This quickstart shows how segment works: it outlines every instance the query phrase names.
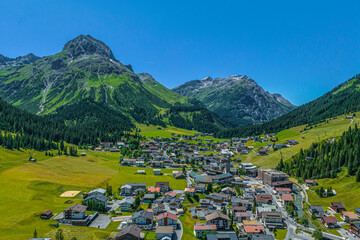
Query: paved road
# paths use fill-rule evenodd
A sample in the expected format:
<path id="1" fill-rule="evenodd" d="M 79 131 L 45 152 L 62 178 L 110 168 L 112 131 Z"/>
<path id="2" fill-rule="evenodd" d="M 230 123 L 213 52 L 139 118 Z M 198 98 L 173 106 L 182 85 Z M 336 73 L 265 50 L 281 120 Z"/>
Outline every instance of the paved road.
<path id="1" fill-rule="evenodd" d="M 183 231 L 183 226 L 180 220 L 178 220 L 179 225 L 179 229 L 175 230 L 175 232 L 177 236 L 177 240 L 181 240 L 182 239 Z"/>

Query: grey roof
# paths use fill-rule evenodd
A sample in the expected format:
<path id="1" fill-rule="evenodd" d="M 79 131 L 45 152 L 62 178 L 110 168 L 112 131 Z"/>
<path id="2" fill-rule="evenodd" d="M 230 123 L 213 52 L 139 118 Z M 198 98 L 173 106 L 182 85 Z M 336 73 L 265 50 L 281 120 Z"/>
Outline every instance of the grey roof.
<path id="1" fill-rule="evenodd" d="M 155 194 L 145 194 L 144 197 L 144 199 L 154 199 L 155 198 Z"/>
<path id="2" fill-rule="evenodd" d="M 316 213 L 317 212 L 324 212 L 323 207 L 319 205 L 310 205 L 309 208 L 311 211 Z"/>
<path id="3" fill-rule="evenodd" d="M 108 198 L 107 196 L 101 195 L 97 195 L 93 196 L 90 196 L 84 199 L 85 201 L 89 201 L 89 200 L 91 201 L 92 199 L 97 200 L 101 202 L 107 202 Z"/>
<path id="4" fill-rule="evenodd" d="M 134 213 L 131 218 L 134 219 L 141 217 L 142 217 L 153 220 L 153 213 L 143 210 L 141 210 L 141 211 Z"/>
<path id="5" fill-rule="evenodd" d="M 238 239 L 235 233 L 217 233 L 215 234 L 206 234 L 207 240 L 221 240 L 219 239 L 224 240 L 238 240 Z"/>
<path id="6" fill-rule="evenodd" d="M 125 235 L 129 234 L 136 237 L 137 238 L 141 237 L 140 236 L 141 230 L 142 229 L 135 225 L 131 225 L 127 227 L 120 232 L 119 232 L 116 234 L 115 239 L 118 238 L 119 238 Z"/>
<path id="7" fill-rule="evenodd" d="M 174 232 L 173 226 L 157 226 L 156 231 L 157 234 L 173 234 Z"/>
<path id="8" fill-rule="evenodd" d="M 274 237 L 270 235 L 263 234 L 259 234 L 257 235 L 252 235 L 252 238 L 250 239 L 255 240 L 274 240 Z"/>
<path id="9" fill-rule="evenodd" d="M 70 210 L 78 212 L 85 212 L 87 208 L 88 207 L 81 204 L 77 204 L 75 205 L 70 206 L 65 210 Z"/>
<path id="10" fill-rule="evenodd" d="M 121 203 L 119 204 L 128 203 L 132 205 L 135 201 L 136 200 L 132 197 L 127 197 L 123 199 L 119 202 Z"/>
<path id="11" fill-rule="evenodd" d="M 97 188 L 99 189 L 95 189 L 89 192 L 88 195 L 95 193 L 99 193 L 105 195 L 106 191 L 105 189 Z"/>

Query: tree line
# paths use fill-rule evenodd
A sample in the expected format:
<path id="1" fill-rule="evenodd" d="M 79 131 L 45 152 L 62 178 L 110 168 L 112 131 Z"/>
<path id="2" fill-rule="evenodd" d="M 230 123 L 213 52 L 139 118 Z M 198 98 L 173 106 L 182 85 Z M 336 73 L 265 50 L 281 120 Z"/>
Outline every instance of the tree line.
<path id="1" fill-rule="evenodd" d="M 312 144 L 309 149 L 305 150 L 301 149 L 299 153 L 291 158 L 290 160 L 285 162 L 282 159 L 276 168 L 298 178 L 306 179 L 327 178 L 336 178 L 338 173 L 345 167 L 347 169 L 349 176 L 356 175 L 356 180 L 360 183 L 360 130 L 356 123 L 353 128 L 351 127 L 340 136 L 337 140 L 331 139 Z"/>

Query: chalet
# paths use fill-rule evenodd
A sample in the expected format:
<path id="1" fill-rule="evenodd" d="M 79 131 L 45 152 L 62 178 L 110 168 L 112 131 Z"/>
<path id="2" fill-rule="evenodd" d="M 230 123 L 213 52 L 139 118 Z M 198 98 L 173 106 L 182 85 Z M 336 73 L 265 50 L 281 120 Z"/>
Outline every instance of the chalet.
<path id="1" fill-rule="evenodd" d="M 40 214 L 40 218 L 43 219 L 49 219 L 53 216 L 53 212 L 51 210 L 47 210 L 45 211 Z"/>
<path id="2" fill-rule="evenodd" d="M 144 167 L 145 165 L 145 161 L 143 160 L 136 160 L 135 164 L 137 168 L 138 167 Z"/>
<path id="3" fill-rule="evenodd" d="M 355 211 L 355 212 L 360 218 L 360 208 L 356 208 Z"/>
<path id="4" fill-rule="evenodd" d="M 219 212 L 215 212 L 211 214 L 205 216 L 207 226 L 208 225 L 216 225 L 217 229 L 224 229 L 228 230 L 229 228 L 229 224 L 230 220 L 228 216 Z"/>
<path id="5" fill-rule="evenodd" d="M 137 174 L 139 174 L 146 175 L 146 171 L 144 170 L 137 170 Z"/>
<path id="6" fill-rule="evenodd" d="M 149 186 L 147 190 L 148 192 L 155 193 L 155 192 L 160 193 L 160 188 L 159 187 Z"/>
<path id="7" fill-rule="evenodd" d="M 146 183 L 127 183 L 121 187 L 120 191 L 120 195 L 123 196 L 127 196 L 134 195 L 137 193 L 135 192 L 144 191 L 146 190 Z"/>
<path id="8" fill-rule="evenodd" d="M 171 226 L 157 226 L 156 231 L 156 239 L 160 239 L 165 240 L 169 239 L 169 240 L 173 239 L 174 231 L 173 227 Z"/>
<path id="9" fill-rule="evenodd" d="M 139 227 L 144 230 L 151 230 L 153 227 L 153 213 L 148 212 L 150 211 L 141 210 L 141 211 L 134 213 L 131 218 L 133 224 L 137 225 Z"/>
<path id="10" fill-rule="evenodd" d="M 140 228 L 135 225 L 131 225 L 127 227 L 120 232 L 118 232 L 115 236 L 114 240 L 139 240 L 140 238 L 141 232 L 141 228 Z"/>
<path id="11" fill-rule="evenodd" d="M 335 212 L 340 213 L 344 211 L 346 211 L 345 206 L 344 207 L 343 203 L 339 202 L 331 202 L 330 208 L 332 208 Z"/>
<path id="12" fill-rule="evenodd" d="M 192 197 L 194 197 L 195 193 L 195 188 L 193 187 L 188 187 L 190 188 L 185 188 L 185 193 L 190 193 L 188 194 Z"/>
<path id="13" fill-rule="evenodd" d="M 244 220 L 250 220 L 250 212 L 236 212 L 235 214 L 235 218 L 237 222 L 242 222 Z"/>
<path id="14" fill-rule="evenodd" d="M 93 196 L 104 196 L 106 192 L 106 191 L 105 189 L 97 188 L 99 189 L 95 189 L 91 191 L 87 194 L 88 197 Z"/>
<path id="15" fill-rule="evenodd" d="M 166 212 L 165 205 L 162 203 L 154 203 L 153 205 L 152 203 L 151 209 L 153 210 L 153 214 L 156 215 Z"/>
<path id="16" fill-rule="evenodd" d="M 260 225 L 245 225 L 243 226 L 244 234 L 245 232 L 247 236 L 250 237 L 250 236 L 260 234 L 264 232 L 264 226 Z"/>
<path id="17" fill-rule="evenodd" d="M 206 185 L 204 184 L 197 184 L 195 187 L 195 191 L 198 193 L 204 193 L 206 190 Z"/>
<path id="18" fill-rule="evenodd" d="M 181 171 L 173 171 L 173 177 L 176 179 L 186 179 L 186 178 L 185 174 Z"/>
<path id="19" fill-rule="evenodd" d="M 348 223 L 352 222 L 360 220 L 359 219 L 359 217 L 353 212 L 351 212 L 343 211 L 341 215 L 342 219 L 344 219 L 344 221 Z"/>
<path id="20" fill-rule="evenodd" d="M 213 204 L 214 202 L 209 199 L 200 199 L 199 202 L 201 207 L 204 208 L 208 208 L 212 206 L 213 206 Z"/>
<path id="21" fill-rule="evenodd" d="M 113 143 L 111 142 L 101 142 L 100 144 L 101 148 L 109 148 L 113 147 Z"/>
<path id="22" fill-rule="evenodd" d="M 329 228 L 333 228 L 337 227 L 337 221 L 336 217 L 328 216 L 323 216 L 321 219 L 321 221 L 325 226 Z"/>
<path id="23" fill-rule="evenodd" d="M 143 203 L 147 203 L 151 202 L 155 200 L 155 194 L 144 194 L 144 197 L 142 199 Z"/>
<path id="24" fill-rule="evenodd" d="M 294 140 L 289 140 L 288 139 L 287 144 L 291 145 L 295 145 L 299 144 L 299 142 Z"/>
<path id="25" fill-rule="evenodd" d="M 233 175 L 229 173 L 225 173 L 223 174 L 217 175 L 213 178 L 213 182 L 216 183 L 221 184 L 230 183 L 235 180 L 234 179 Z"/>
<path id="26" fill-rule="evenodd" d="M 168 192 L 170 189 L 169 182 L 156 182 L 156 187 L 161 189 L 159 190 L 162 192 Z"/>
<path id="27" fill-rule="evenodd" d="M 58 218 L 58 220 L 62 223 L 75 225 L 82 226 L 87 226 L 92 219 L 95 215 L 91 216 L 87 216 L 86 214 L 87 206 L 81 205 L 82 204 L 77 204 L 75 205 L 69 206 L 68 208 L 64 210 L 62 218 Z"/>
<path id="28" fill-rule="evenodd" d="M 127 166 L 134 166 L 136 165 L 136 161 L 138 160 L 135 159 L 123 159 L 121 162 L 122 165 Z"/>
<path id="29" fill-rule="evenodd" d="M 175 198 L 177 194 L 177 193 L 173 191 L 168 191 L 170 192 L 166 192 L 164 195 L 164 197 L 169 196 L 167 197 L 174 198 Z"/>
<path id="30" fill-rule="evenodd" d="M 125 198 L 121 200 L 119 204 L 120 206 L 121 211 L 127 211 L 131 210 L 135 201 L 136 200 L 132 197 L 125 197 Z"/>
<path id="31" fill-rule="evenodd" d="M 313 215 L 317 218 L 322 218 L 324 215 L 324 210 L 322 206 L 318 205 L 310 205 L 309 207 L 309 211 L 311 215 Z"/>
<path id="32" fill-rule="evenodd" d="M 158 222 L 158 226 L 173 226 L 175 230 L 177 227 L 177 223 L 178 219 L 176 215 L 177 214 L 175 214 L 168 212 L 164 212 L 166 213 L 161 213 L 157 218 Z"/>
<path id="33" fill-rule="evenodd" d="M 232 214 L 234 214 L 238 212 L 246 212 L 247 210 L 247 208 L 243 206 L 232 206 L 231 209 Z"/>
<path id="34" fill-rule="evenodd" d="M 159 169 L 153 169 L 153 174 L 156 175 L 161 175 L 161 170 Z"/>
<path id="35" fill-rule="evenodd" d="M 177 209 L 181 207 L 181 200 L 178 198 L 174 198 L 172 199 L 168 202 L 170 209 L 175 210 L 173 209 Z"/>
<path id="36" fill-rule="evenodd" d="M 360 237 L 360 223 L 350 223 L 350 225 L 348 231 L 354 234 L 359 237 Z"/>
<path id="37" fill-rule="evenodd" d="M 200 238 L 200 239 L 204 237 L 204 235 L 213 231 L 215 231 L 217 230 L 216 225 L 199 224 L 196 224 L 194 227 L 194 234 L 196 238 Z"/>
<path id="38" fill-rule="evenodd" d="M 310 179 L 306 179 L 305 182 L 308 188 L 309 187 L 316 186 L 317 184 L 316 180 Z"/>
<path id="39" fill-rule="evenodd" d="M 103 195 L 92 195 L 87 197 L 83 200 L 83 204 L 87 205 L 91 202 L 95 202 L 99 204 L 103 204 L 105 207 L 105 208 L 107 207 L 107 203 L 108 197 Z"/>

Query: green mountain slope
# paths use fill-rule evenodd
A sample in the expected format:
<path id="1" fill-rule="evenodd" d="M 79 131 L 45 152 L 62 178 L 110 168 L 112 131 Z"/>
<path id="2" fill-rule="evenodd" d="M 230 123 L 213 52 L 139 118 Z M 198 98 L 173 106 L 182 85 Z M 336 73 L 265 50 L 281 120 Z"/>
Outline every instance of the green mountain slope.
<path id="1" fill-rule="evenodd" d="M 217 78 L 213 79 L 209 77 L 199 80 L 190 81 L 171 90 L 184 96 L 194 98 L 198 100 L 210 110 L 231 121 L 239 125 L 255 124 L 271 120 L 288 112 L 294 108 L 295 106 L 278 94 L 271 94 L 265 91 L 252 79 L 244 75 L 236 75 L 223 78 Z"/>
<path id="2" fill-rule="evenodd" d="M 43 57 L 29 64 L 5 68 L 0 71 L 0 97 L 13 104 L 32 113 L 36 113 L 40 115 L 48 115 L 53 119 L 71 124 L 91 125 L 102 124 L 106 120 L 100 112 L 101 108 L 105 108 L 110 119 L 115 119 L 127 128 L 135 122 L 158 125 L 173 124 L 177 125 L 181 121 L 169 121 L 172 114 L 171 107 L 180 105 L 185 106 L 196 106 L 196 104 L 183 97 L 174 94 L 159 83 L 155 84 L 155 80 L 140 79 L 141 75 L 134 74 L 131 65 L 125 65 L 115 58 L 110 48 L 102 42 L 88 35 L 81 35 L 66 43 L 61 52 L 51 56 Z M 220 125 L 221 120 L 217 121 L 218 116 L 210 113 L 212 122 L 208 119 L 202 122 L 205 126 L 211 125 L 214 130 L 224 129 L 230 125 Z M 91 113 L 82 110 L 86 103 L 92 103 Z M 192 121 L 194 113 L 186 119 Z M 189 126 L 198 128 L 201 123 Z"/>
<path id="3" fill-rule="evenodd" d="M 257 135 L 257 134 L 277 132 L 288 128 L 305 124 L 314 124 L 322 122 L 327 118 L 329 118 L 344 114 L 349 114 L 360 110 L 360 76 L 355 76 L 355 77 L 336 87 L 331 91 L 316 99 L 295 109 L 288 113 L 269 122 L 257 125 L 247 126 L 227 130 L 216 133 L 220 137 L 243 136 Z"/>

